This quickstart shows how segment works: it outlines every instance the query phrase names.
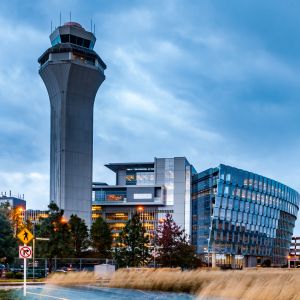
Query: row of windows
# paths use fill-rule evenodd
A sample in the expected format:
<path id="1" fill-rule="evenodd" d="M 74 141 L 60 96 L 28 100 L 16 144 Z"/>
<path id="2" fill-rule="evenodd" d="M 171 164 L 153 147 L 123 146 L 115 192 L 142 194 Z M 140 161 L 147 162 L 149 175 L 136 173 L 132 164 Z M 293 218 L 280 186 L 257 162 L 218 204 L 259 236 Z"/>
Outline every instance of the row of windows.
<path id="1" fill-rule="evenodd" d="M 247 230 L 251 231 L 255 231 L 267 234 L 268 237 L 276 237 L 276 231 L 278 224 L 278 219 L 273 219 L 267 218 L 263 216 L 252 214 L 250 214 L 234 211 L 222 209 L 214 209 L 214 218 L 230 222 L 237 225 L 242 224 Z"/>
<path id="2" fill-rule="evenodd" d="M 246 233 L 237 233 L 235 234 L 230 232 L 214 231 L 212 235 L 213 239 L 214 239 L 214 243 L 222 242 L 225 243 L 233 243 L 234 245 L 238 245 L 238 244 L 242 245 L 246 245 L 248 244 L 254 246 L 252 245 L 271 247 L 273 246 L 273 240 L 271 239 L 260 236 L 252 236 Z"/>
<path id="3" fill-rule="evenodd" d="M 238 198 L 244 200 L 260 203 L 260 204 L 277 208 L 285 211 L 291 214 L 296 215 L 298 211 L 298 207 L 286 201 L 270 195 L 267 195 L 257 192 L 244 189 L 241 189 L 237 187 L 232 187 L 219 185 L 218 188 L 218 194 L 219 196 L 223 195 L 226 197 L 234 198 Z"/>
<path id="4" fill-rule="evenodd" d="M 241 255 L 252 255 L 267 256 L 271 256 L 272 251 L 272 247 L 256 246 L 244 245 L 240 246 L 236 246 L 232 244 L 230 244 L 227 246 L 223 244 L 217 244 L 215 250 L 218 253 L 227 253 Z M 211 248 L 210 251 L 212 251 Z"/>
<path id="5" fill-rule="evenodd" d="M 266 178 L 255 174 L 233 168 L 229 167 L 221 166 L 220 175 L 221 180 L 229 183 L 233 183 L 247 188 L 254 189 L 261 192 L 270 194 L 274 196 L 286 199 L 295 204 L 299 206 L 299 197 L 298 193 L 286 186 L 280 183 Z"/>
<path id="6" fill-rule="evenodd" d="M 266 206 L 261 205 L 256 203 L 243 201 L 240 201 L 236 199 L 226 198 L 221 198 L 217 197 L 214 209 L 222 208 L 223 209 L 233 210 L 241 212 L 249 213 L 257 215 L 261 215 L 266 216 L 270 218 L 274 218 L 278 219 L 280 214 L 279 210 L 272 207 Z"/>

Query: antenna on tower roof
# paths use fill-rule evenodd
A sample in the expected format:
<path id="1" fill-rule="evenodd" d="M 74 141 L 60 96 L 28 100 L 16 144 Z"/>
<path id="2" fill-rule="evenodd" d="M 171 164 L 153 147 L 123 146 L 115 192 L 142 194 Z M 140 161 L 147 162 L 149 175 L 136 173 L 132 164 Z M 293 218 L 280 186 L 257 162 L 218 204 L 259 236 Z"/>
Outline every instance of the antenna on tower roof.
<path id="1" fill-rule="evenodd" d="M 51 34 L 52 32 L 52 19 L 51 21 Z"/>
<path id="2" fill-rule="evenodd" d="M 70 23 L 71 21 L 71 10 L 70 12 Z"/>
<path id="3" fill-rule="evenodd" d="M 60 27 L 61 25 L 61 11 L 60 13 Z"/>
<path id="4" fill-rule="evenodd" d="M 90 30 L 92 33 L 92 17 L 91 20 L 91 30 Z"/>
<path id="5" fill-rule="evenodd" d="M 94 24 L 94 36 L 95 34 L 95 22 Z"/>

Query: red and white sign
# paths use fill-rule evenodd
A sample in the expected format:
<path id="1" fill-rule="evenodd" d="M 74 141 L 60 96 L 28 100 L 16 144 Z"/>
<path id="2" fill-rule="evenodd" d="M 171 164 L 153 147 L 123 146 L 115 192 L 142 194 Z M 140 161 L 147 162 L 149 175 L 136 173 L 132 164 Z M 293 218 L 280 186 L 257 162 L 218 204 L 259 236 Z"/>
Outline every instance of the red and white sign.
<path id="1" fill-rule="evenodd" d="M 19 258 L 23 258 L 27 259 L 28 258 L 32 258 L 32 247 L 28 246 L 19 246 Z"/>

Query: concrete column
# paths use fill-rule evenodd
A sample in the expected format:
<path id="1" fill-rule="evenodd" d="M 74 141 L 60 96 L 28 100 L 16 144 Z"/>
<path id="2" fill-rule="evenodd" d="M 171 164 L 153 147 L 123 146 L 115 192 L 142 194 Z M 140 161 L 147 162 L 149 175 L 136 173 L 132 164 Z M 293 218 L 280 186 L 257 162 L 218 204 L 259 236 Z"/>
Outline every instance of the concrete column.
<path id="1" fill-rule="evenodd" d="M 248 258 L 249 257 L 245 256 L 243 258 L 243 268 L 249 267 L 248 266 Z"/>
<path id="2" fill-rule="evenodd" d="M 234 269 L 236 268 L 235 263 L 236 265 L 235 256 L 236 255 L 231 255 L 231 268 Z"/>
<path id="3" fill-rule="evenodd" d="M 216 266 L 216 253 L 212 253 L 212 268 L 215 268 Z"/>
<path id="4" fill-rule="evenodd" d="M 244 256 L 243 263 L 243 267 L 247 267 L 251 268 L 252 267 L 256 267 L 257 265 L 257 258 L 254 256 Z"/>
<path id="5" fill-rule="evenodd" d="M 227 255 L 226 253 L 225 264 L 230 264 L 231 262 L 231 257 L 228 253 Z"/>

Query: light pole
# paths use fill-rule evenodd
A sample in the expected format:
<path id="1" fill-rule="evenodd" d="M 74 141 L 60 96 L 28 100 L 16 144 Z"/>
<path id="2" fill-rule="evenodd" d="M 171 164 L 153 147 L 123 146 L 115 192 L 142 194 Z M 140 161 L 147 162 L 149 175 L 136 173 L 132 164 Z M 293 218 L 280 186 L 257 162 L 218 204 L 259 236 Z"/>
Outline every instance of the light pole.
<path id="1" fill-rule="evenodd" d="M 35 254 L 36 240 L 44 241 L 48 241 L 51 239 L 47 238 L 36 237 L 35 228 L 35 221 L 33 224 L 33 236 L 34 234 L 33 243 L 33 282 L 35 279 Z M 46 275 L 46 268 L 45 270 L 45 277 Z"/>

